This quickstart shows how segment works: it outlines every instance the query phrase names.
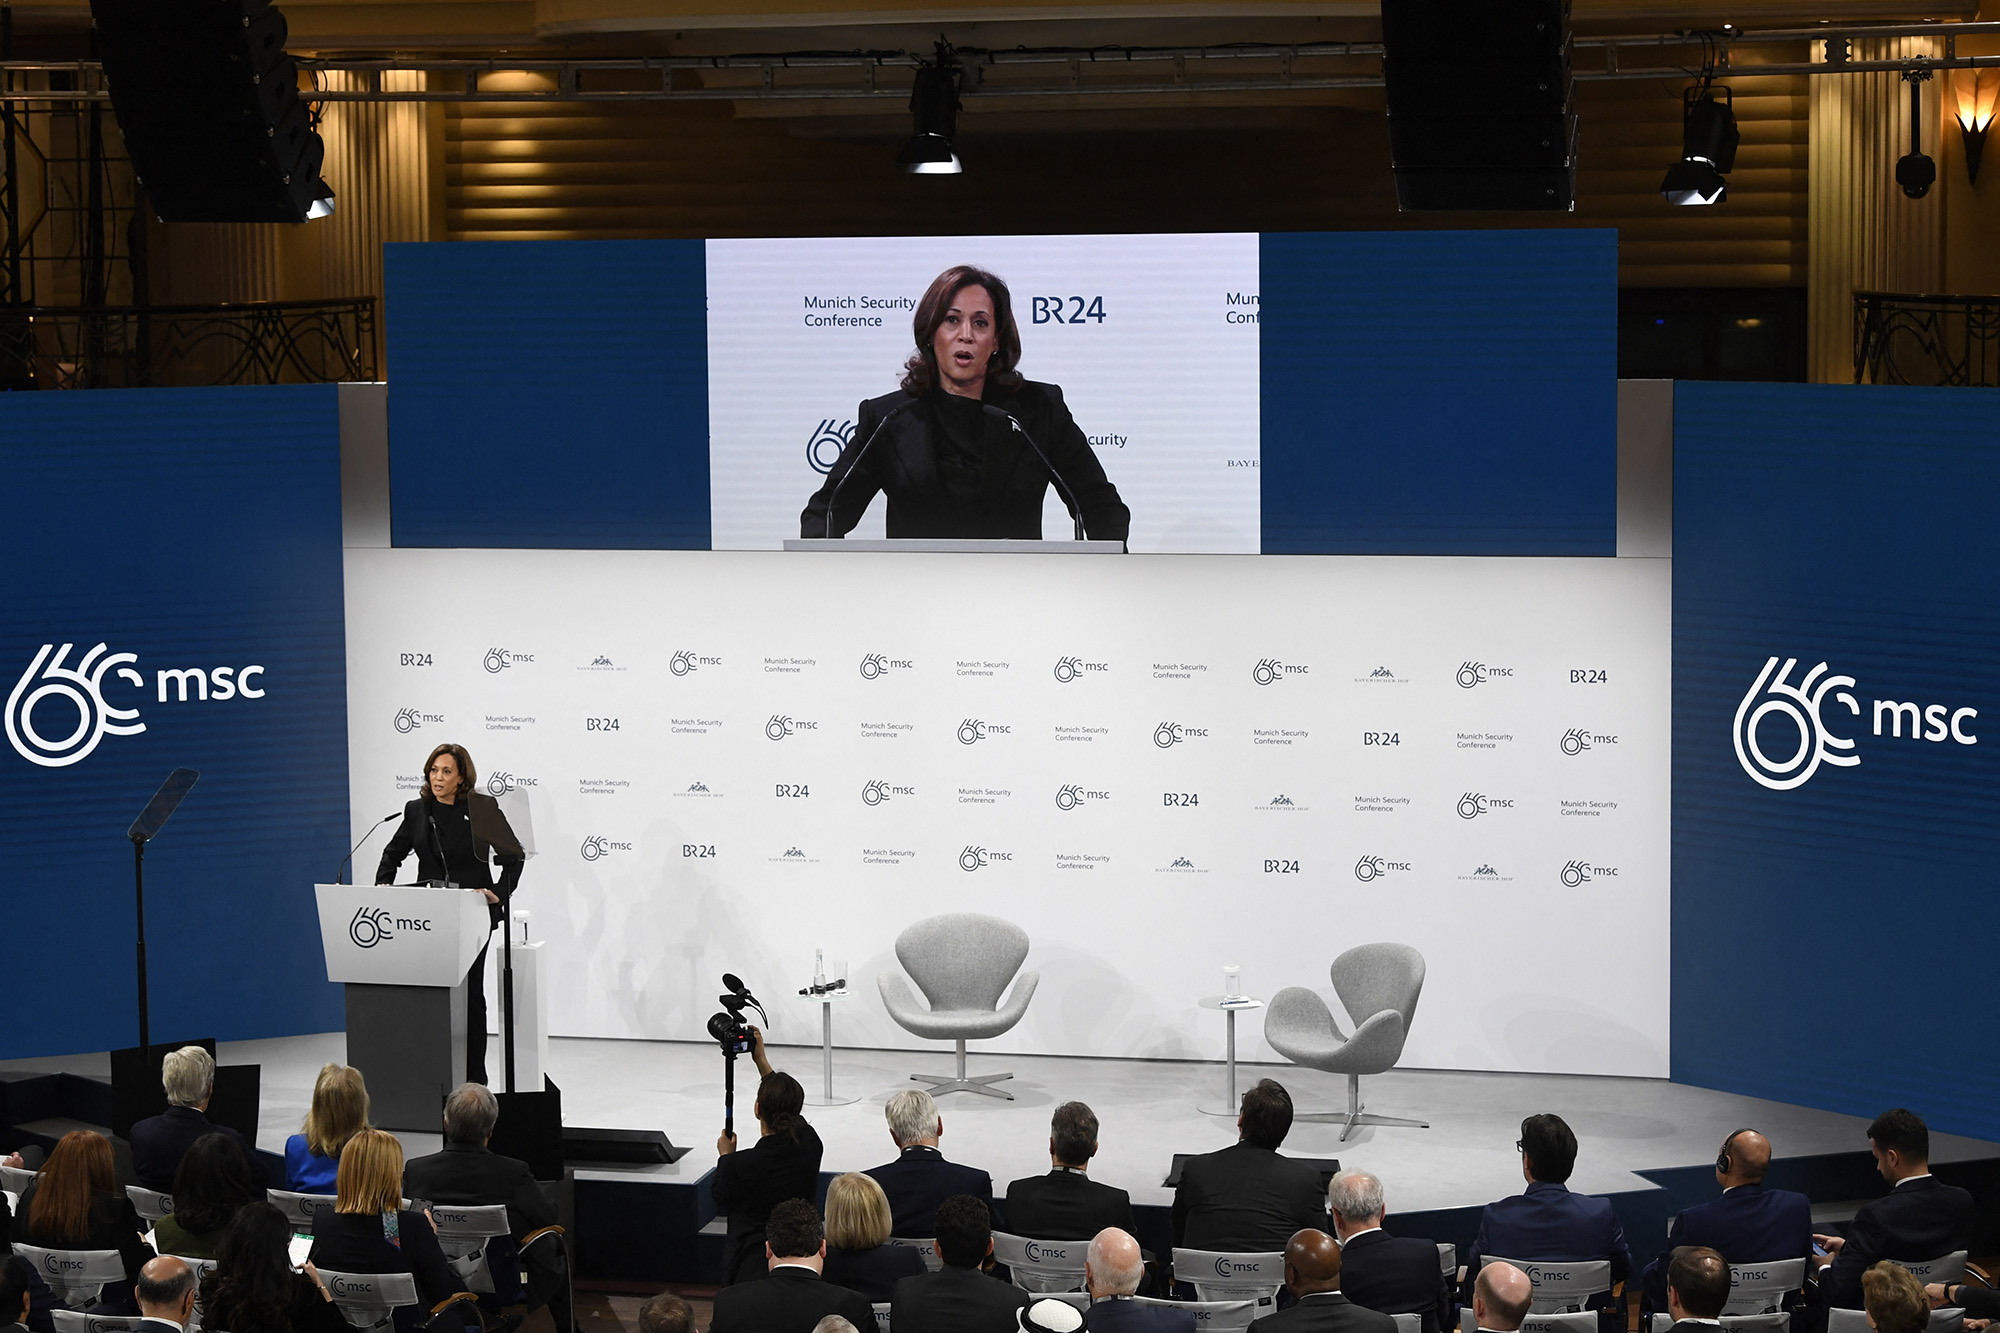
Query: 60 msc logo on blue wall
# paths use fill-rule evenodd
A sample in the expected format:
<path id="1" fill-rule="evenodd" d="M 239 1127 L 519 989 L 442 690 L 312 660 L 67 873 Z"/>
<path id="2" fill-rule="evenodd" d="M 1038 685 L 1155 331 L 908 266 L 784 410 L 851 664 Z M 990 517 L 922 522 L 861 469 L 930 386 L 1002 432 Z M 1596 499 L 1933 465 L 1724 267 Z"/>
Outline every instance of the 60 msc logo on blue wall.
<path id="1" fill-rule="evenodd" d="M 51 768 L 67 767 L 89 756 L 106 735 L 138 735 L 147 730 L 137 707 L 120 707 L 106 698 L 106 687 L 119 683 L 144 691 L 146 677 L 136 669 L 137 653 L 107 653 L 108 645 L 100 641 L 72 667 L 65 665 L 75 644 L 43 644 L 8 695 L 4 727 L 13 750 L 32 763 Z M 240 667 L 162 669 L 155 673 L 158 703 L 179 702 L 264 698 L 265 689 L 257 682 L 265 668 L 254 664 Z"/>
<path id="2" fill-rule="evenodd" d="M 1875 699 L 1868 715 L 1849 688 L 1858 684 L 1854 676 L 1831 674 L 1825 660 L 1810 669 L 1796 685 L 1788 683 L 1799 659 L 1769 657 L 1738 705 L 1732 724 L 1732 740 L 1739 763 L 1752 779 L 1769 790 L 1795 790 L 1812 778 L 1822 764 L 1851 768 L 1861 763 L 1854 738 L 1836 734 L 1824 710 L 1837 704 L 1859 723 L 1872 722 L 1872 735 L 1902 738 L 1907 721 L 1909 739 L 1938 743 L 1948 740 L 1967 747 L 1979 743 L 1969 724 L 1979 716 L 1977 708 Z M 1765 752 L 1759 726 L 1773 717 L 1791 723 L 1791 732 L 1780 725 L 1776 755 Z M 1796 748 L 1788 756 L 1782 750 L 1796 731 Z"/>

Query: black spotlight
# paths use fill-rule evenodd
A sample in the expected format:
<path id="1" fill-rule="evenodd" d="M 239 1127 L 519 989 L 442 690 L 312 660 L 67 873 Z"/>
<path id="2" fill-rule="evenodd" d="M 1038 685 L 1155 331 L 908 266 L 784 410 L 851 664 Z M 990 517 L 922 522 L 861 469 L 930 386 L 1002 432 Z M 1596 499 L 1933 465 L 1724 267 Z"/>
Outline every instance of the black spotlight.
<path id="1" fill-rule="evenodd" d="M 923 65 L 917 71 L 909 104 L 913 117 L 913 134 L 898 154 L 897 163 L 911 174 L 960 174 L 963 168 L 955 149 L 956 127 L 962 71 L 948 43 L 938 42 L 936 63 Z"/>
<path id="2" fill-rule="evenodd" d="M 1925 197 L 1936 180 L 1937 172 L 1934 160 L 1921 151 L 1922 104 L 1921 99 L 1921 83 L 1932 77 L 1929 68 L 1917 67 L 1904 70 L 1903 77 L 1910 87 L 1911 151 L 1899 159 L 1895 169 L 1895 180 L 1907 197 L 1918 199 Z"/>
<path id="3" fill-rule="evenodd" d="M 1727 199 L 1724 176 L 1732 170 L 1740 136 L 1733 113 L 1731 89 L 1725 87 L 1717 88 L 1705 83 L 1684 90 L 1683 160 L 1668 170 L 1660 188 L 1664 198 L 1673 205 L 1714 205 Z"/>

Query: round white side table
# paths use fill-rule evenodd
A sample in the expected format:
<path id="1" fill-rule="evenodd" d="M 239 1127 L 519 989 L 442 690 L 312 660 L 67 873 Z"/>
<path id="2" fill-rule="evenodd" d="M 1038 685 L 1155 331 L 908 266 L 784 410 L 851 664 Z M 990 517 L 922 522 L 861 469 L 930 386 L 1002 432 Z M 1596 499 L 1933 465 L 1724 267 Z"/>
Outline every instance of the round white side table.
<path id="1" fill-rule="evenodd" d="M 1226 1061 L 1227 1077 L 1226 1090 L 1227 1100 L 1222 1107 L 1198 1107 L 1203 1114 L 1234 1117 L 1239 1114 L 1236 1073 L 1236 1019 L 1239 1012 L 1260 1009 L 1266 1004 L 1263 1000 L 1247 996 L 1241 997 L 1207 996 L 1197 1000 L 1198 1007 L 1208 1010 L 1223 1012 L 1226 1020 Z"/>
<path id="2" fill-rule="evenodd" d="M 806 1094 L 806 1103 L 815 1106 L 841 1106 L 858 1101 L 859 1097 L 835 1097 L 833 1081 L 833 1040 L 832 1011 L 834 1003 L 850 998 L 851 992 L 842 990 L 825 992 L 817 996 L 807 996 L 821 1003 L 823 1018 L 823 1094 Z"/>

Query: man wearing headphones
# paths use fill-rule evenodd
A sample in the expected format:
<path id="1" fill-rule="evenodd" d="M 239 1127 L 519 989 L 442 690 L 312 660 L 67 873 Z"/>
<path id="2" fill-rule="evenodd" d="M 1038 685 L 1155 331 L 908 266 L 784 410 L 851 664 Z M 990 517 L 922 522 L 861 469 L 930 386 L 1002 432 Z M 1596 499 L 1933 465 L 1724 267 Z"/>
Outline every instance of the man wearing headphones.
<path id="1" fill-rule="evenodd" d="M 1735 1130 L 1723 1143 L 1715 1164 L 1716 1179 L 1724 1191 L 1719 1199 L 1684 1209 L 1674 1220 L 1666 1247 L 1642 1276 L 1645 1312 L 1665 1311 L 1669 1262 L 1678 1247 L 1708 1247 L 1720 1253 L 1728 1264 L 1743 1264 L 1803 1258 L 1812 1251 L 1811 1207 L 1805 1195 L 1793 1191 L 1767 1188 L 1762 1184 L 1771 1159 L 1771 1146 L 1765 1136 L 1751 1128 Z"/>

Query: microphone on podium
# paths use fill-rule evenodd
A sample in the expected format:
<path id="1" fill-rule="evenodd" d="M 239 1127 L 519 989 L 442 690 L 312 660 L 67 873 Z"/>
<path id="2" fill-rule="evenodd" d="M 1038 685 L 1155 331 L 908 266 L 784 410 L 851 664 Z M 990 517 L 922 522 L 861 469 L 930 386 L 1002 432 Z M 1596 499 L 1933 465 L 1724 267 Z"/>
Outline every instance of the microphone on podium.
<path id="1" fill-rule="evenodd" d="M 888 412 L 876 426 L 834 486 L 828 500 L 823 536 L 834 537 L 831 530 L 835 519 L 835 508 L 840 492 L 886 425 L 897 416 L 915 406 L 920 399 L 913 398 Z"/>
<path id="2" fill-rule="evenodd" d="M 372 833 L 384 824 L 401 817 L 403 811 L 396 811 L 371 825 L 343 859 L 336 871 L 335 883 L 346 883 L 341 877 L 349 868 L 353 855 Z"/>
<path id="3" fill-rule="evenodd" d="M 1073 520 L 1074 538 L 1080 542 L 1088 539 L 1081 513 L 1081 507 L 1069 486 L 1057 471 L 1037 441 L 1013 415 L 992 404 L 983 404 L 983 410 L 988 414 L 1004 421 L 1027 442 L 1047 470 Z"/>

